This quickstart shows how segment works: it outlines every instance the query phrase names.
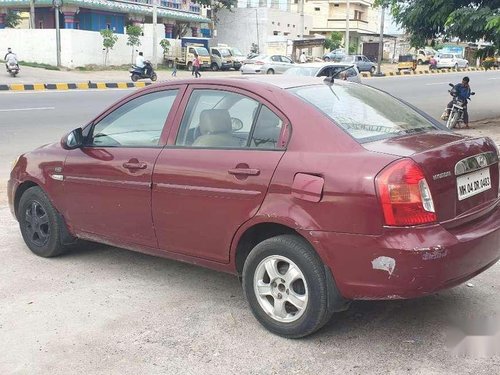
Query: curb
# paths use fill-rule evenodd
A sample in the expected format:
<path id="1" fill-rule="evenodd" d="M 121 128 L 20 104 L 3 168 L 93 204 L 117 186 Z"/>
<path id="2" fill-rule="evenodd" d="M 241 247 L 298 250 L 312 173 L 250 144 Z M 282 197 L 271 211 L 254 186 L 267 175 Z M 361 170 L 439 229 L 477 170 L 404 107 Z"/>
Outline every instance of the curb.
<path id="1" fill-rule="evenodd" d="M 397 76 L 420 75 L 428 75 L 433 74 L 437 75 L 447 73 L 463 72 L 472 71 L 486 71 L 486 69 L 481 67 L 482 68 L 470 68 L 448 69 L 438 69 L 430 71 L 429 70 L 421 71 L 411 71 L 405 70 L 401 72 L 392 72 L 386 73 L 385 77 L 390 76 Z M 372 78 L 373 76 L 369 73 L 360 73 L 363 78 Z M 500 68 L 496 68 L 492 67 L 487 70 L 500 70 Z"/>
<path id="2" fill-rule="evenodd" d="M 30 84 L 0 84 L 0 91 L 35 91 L 58 90 L 71 90 L 102 89 L 112 89 L 117 88 L 121 89 L 146 87 L 152 84 L 151 82 L 97 82 L 95 83 L 90 81 L 86 83 L 82 82 L 78 83 L 64 83 L 46 84 L 42 83 Z"/>

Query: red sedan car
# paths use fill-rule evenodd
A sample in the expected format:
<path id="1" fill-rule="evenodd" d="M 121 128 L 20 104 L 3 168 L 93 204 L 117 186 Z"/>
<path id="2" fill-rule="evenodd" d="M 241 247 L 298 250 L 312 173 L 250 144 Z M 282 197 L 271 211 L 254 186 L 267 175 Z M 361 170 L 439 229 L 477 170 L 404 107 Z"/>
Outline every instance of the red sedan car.
<path id="1" fill-rule="evenodd" d="M 499 151 L 489 137 L 467 138 L 447 130 L 426 115 L 383 92 L 354 83 L 278 77 L 250 79 L 186 80 L 154 85 L 124 98 L 82 128 L 75 129 L 60 141 L 20 156 L 12 171 L 8 187 L 9 202 L 27 246 L 36 254 L 48 258 L 62 253 L 79 238 L 193 263 L 238 275 L 242 280 L 244 293 L 256 318 L 269 330 L 283 336 L 297 338 L 313 333 L 328 321 L 334 312 L 348 308 L 350 300 L 414 298 L 458 285 L 492 266 L 500 257 Z"/>

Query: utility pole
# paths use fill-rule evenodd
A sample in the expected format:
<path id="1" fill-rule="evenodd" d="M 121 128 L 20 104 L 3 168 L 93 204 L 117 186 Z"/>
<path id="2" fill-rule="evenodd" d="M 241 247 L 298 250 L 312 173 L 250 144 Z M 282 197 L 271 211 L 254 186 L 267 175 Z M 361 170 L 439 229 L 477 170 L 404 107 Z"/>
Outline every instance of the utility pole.
<path id="1" fill-rule="evenodd" d="M 299 27 L 300 31 L 300 38 L 304 38 L 304 27 L 305 29 L 304 12 L 305 0 L 301 0 L 299 1 L 300 11 L 299 10 L 300 18 L 300 23 Z"/>
<path id="2" fill-rule="evenodd" d="M 30 27 L 31 29 L 35 29 L 36 25 L 35 24 L 35 0 L 30 0 Z"/>
<path id="3" fill-rule="evenodd" d="M 57 62 L 57 66 L 60 67 L 61 65 L 61 42 L 60 31 L 59 18 L 60 8 L 62 5 L 62 0 L 53 0 L 53 5 L 55 9 L 55 17 L 56 39 L 56 44 Z"/>
<path id="4" fill-rule="evenodd" d="M 383 49 L 384 41 L 383 43 L 384 31 L 385 7 L 386 6 L 382 6 L 381 9 L 380 31 L 379 42 L 379 46 L 377 64 L 377 71 L 375 75 L 376 76 L 384 76 L 384 75 L 381 71 L 381 64 L 383 57 Z"/>
<path id="5" fill-rule="evenodd" d="M 153 61 L 153 66 L 156 70 L 157 66 L 157 16 L 157 0 L 152 0 L 153 2 L 153 53 L 152 57 Z"/>
<path id="6" fill-rule="evenodd" d="M 350 4 L 349 0 L 346 0 L 346 23 L 345 42 L 345 54 L 348 55 L 349 55 L 349 31 L 350 11 Z"/>

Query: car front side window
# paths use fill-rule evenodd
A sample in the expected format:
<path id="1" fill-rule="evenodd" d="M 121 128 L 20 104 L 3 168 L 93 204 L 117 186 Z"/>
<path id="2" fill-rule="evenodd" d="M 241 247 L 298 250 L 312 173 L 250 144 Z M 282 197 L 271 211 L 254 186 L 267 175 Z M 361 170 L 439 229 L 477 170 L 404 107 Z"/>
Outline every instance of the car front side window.
<path id="1" fill-rule="evenodd" d="M 87 145 L 97 147 L 157 147 L 167 118 L 170 111 L 176 98 L 178 90 L 168 90 L 146 94 L 131 100 L 121 106 L 109 114 L 94 126 L 88 137 Z"/>

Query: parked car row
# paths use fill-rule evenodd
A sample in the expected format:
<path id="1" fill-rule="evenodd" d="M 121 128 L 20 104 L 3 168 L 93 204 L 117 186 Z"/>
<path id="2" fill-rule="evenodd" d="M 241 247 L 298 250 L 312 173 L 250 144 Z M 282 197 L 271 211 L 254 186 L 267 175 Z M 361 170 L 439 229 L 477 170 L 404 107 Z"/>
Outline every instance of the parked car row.
<path id="1" fill-rule="evenodd" d="M 341 63 L 331 62 L 295 64 L 289 57 L 281 55 L 258 55 L 250 59 L 244 60 L 241 69 L 241 74 L 281 74 L 317 77 L 330 77 L 344 69 L 346 70 L 345 74 L 342 76 L 351 81 L 360 82 L 359 72 L 364 71 L 375 72 L 375 64 L 362 55 L 344 56 Z"/>

